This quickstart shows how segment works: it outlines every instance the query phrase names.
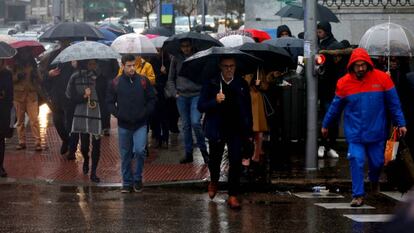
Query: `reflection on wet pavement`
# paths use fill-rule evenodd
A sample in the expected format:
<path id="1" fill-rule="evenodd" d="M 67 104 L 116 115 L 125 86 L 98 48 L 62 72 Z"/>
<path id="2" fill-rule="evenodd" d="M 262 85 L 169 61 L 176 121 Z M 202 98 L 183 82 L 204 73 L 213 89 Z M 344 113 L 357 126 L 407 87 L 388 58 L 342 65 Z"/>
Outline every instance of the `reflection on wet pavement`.
<path id="1" fill-rule="evenodd" d="M 121 194 L 117 189 L 91 187 L 64 187 L 45 185 L 38 185 L 0 184 L 0 200 L 1 216 L 0 232 L 176 232 L 272 232 L 316 232 L 382 232 L 385 222 L 370 223 L 357 223 L 343 216 L 346 215 L 371 215 L 375 217 L 379 214 L 392 214 L 396 203 L 385 196 L 369 197 L 366 203 L 376 208 L 366 209 L 327 209 L 316 205 L 322 203 L 333 206 L 335 202 L 347 202 L 352 198 L 348 195 L 340 200 L 303 199 L 286 192 L 256 193 L 245 193 L 240 195 L 243 207 L 240 211 L 235 211 L 228 208 L 226 201 L 227 195 L 220 191 L 214 200 L 210 200 L 204 191 L 196 191 L 188 189 L 166 189 L 145 187 L 142 193 Z"/>

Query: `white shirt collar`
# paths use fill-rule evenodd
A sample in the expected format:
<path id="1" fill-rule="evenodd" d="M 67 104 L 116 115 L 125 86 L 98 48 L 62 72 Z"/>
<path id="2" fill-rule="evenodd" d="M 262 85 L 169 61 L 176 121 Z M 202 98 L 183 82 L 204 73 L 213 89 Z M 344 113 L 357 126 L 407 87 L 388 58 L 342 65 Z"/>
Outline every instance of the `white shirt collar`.
<path id="1" fill-rule="evenodd" d="M 228 85 L 233 81 L 234 77 L 230 78 L 232 79 L 228 81 L 225 80 L 222 73 L 221 72 L 221 77 L 224 82 Z"/>

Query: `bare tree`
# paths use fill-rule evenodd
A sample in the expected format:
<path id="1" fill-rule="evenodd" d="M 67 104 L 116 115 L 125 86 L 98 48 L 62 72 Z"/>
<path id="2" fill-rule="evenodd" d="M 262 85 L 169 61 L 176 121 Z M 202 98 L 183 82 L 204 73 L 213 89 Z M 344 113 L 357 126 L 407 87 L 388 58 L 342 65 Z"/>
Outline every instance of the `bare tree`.
<path id="1" fill-rule="evenodd" d="M 137 12 L 140 14 L 145 16 L 146 18 L 147 24 L 149 28 L 151 27 L 150 20 L 149 18 L 150 14 L 154 12 L 154 10 L 158 7 L 157 3 L 158 4 L 157 0 L 133 0 L 133 3 Z"/>
<path id="2" fill-rule="evenodd" d="M 199 0 L 182 0 L 177 4 L 175 6 L 176 8 L 179 13 L 188 17 L 188 22 L 190 32 L 192 28 L 191 16 L 196 9 L 199 3 Z"/>

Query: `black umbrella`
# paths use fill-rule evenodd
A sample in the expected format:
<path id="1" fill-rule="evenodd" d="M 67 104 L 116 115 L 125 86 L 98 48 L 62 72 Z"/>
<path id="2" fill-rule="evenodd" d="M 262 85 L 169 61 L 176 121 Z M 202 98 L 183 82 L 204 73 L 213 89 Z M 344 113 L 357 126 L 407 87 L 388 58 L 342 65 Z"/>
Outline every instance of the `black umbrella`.
<path id="1" fill-rule="evenodd" d="M 296 63 L 297 59 L 297 57 L 303 55 L 304 53 L 304 40 L 296 38 L 290 37 L 282 37 L 280 38 L 263 41 L 263 43 L 273 45 L 271 46 L 280 47 L 286 49 Z"/>
<path id="2" fill-rule="evenodd" d="M 73 41 L 82 40 L 99 40 L 104 39 L 103 34 L 95 27 L 86 23 L 64 22 L 65 23 L 60 23 L 50 28 L 42 34 L 39 38 L 40 41 L 46 41 L 67 40 Z"/>
<path id="3" fill-rule="evenodd" d="M 275 15 L 277 15 L 283 17 L 299 19 L 304 19 L 304 9 L 302 5 L 303 4 L 293 3 L 295 4 L 291 4 L 287 5 L 278 11 Z M 319 4 L 317 4 L 316 13 L 316 20 L 319 21 L 324 21 L 333 22 L 337 23 L 340 22 L 336 15 L 328 8 Z"/>
<path id="4" fill-rule="evenodd" d="M 173 34 L 172 30 L 168 29 L 164 27 L 151 27 L 153 28 L 148 28 L 143 31 L 142 34 L 144 35 L 151 34 L 156 35 L 169 37 L 173 35 Z"/>
<path id="5" fill-rule="evenodd" d="M 218 69 L 220 58 L 225 57 L 231 57 L 236 59 L 237 66 L 236 71 L 238 74 L 242 74 L 255 73 L 259 64 L 263 62 L 261 59 L 247 53 L 241 51 L 237 49 L 229 47 L 213 47 L 206 50 L 201 51 L 186 59 L 183 64 L 179 74 L 192 80 L 196 82 L 202 82 L 202 79 L 207 78 L 212 75 L 219 71 Z"/>
<path id="6" fill-rule="evenodd" d="M 188 39 L 192 41 L 192 45 L 195 50 L 198 51 L 205 50 L 214 46 L 223 46 L 220 42 L 209 35 L 193 32 L 186 32 L 188 33 L 183 33 L 172 36 L 165 41 L 163 47 L 164 50 L 173 55 L 177 55 L 181 52 L 180 47 L 180 41 L 184 39 Z"/>
<path id="7" fill-rule="evenodd" d="M 13 48 L 5 42 L 1 41 L 0 42 L 0 59 L 7 59 L 11 58 L 15 56 L 17 52 L 16 49 Z"/>
<path id="8" fill-rule="evenodd" d="M 294 63 L 290 54 L 284 49 L 280 47 L 276 47 L 269 44 L 261 43 L 246 43 L 238 48 L 242 51 L 253 55 L 263 60 L 264 67 L 266 70 L 270 69 L 270 70 L 283 68 L 292 66 Z"/>

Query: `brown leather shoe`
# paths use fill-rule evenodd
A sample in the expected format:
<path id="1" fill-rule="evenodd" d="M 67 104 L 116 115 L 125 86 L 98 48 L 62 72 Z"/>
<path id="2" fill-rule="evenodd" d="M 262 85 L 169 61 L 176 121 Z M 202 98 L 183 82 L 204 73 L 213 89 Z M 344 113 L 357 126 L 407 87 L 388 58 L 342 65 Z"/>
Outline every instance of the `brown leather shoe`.
<path id="1" fill-rule="evenodd" d="M 364 199 L 361 195 L 361 197 L 357 197 L 353 198 L 350 204 L 351 207 L 360 207 L 364 205 Z"/>
<path id="2" fill-rule="evenodd" d="M 240 209 L 241 207 L 241 205 L 236 196 L 229 196 L 228 201 L 227 201 L 230 208 L 233 209 Z"/>
<path id="3" fill-rule="evenodd" d="M 212 199 L 213 199 L 217 193 L 218 187 L 218 186 L 217 182 L 215 182 L 211 181 L 208 186 L 208 194 L 211 200 Z"/>

